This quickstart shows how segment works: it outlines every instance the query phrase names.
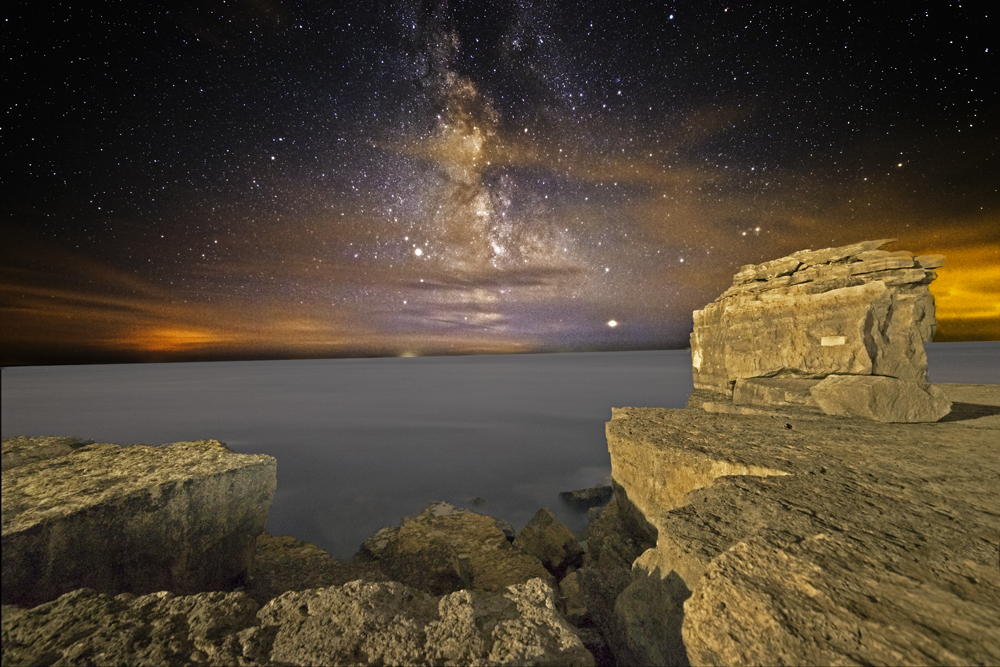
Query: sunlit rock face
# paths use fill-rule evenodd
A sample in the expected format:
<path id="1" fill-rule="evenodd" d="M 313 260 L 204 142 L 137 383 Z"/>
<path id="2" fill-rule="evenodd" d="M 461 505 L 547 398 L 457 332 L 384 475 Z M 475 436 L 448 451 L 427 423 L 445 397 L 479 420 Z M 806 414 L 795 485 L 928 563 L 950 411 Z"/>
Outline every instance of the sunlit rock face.
<path id="1" fill-rule="evenodd" d="M 882 249 L 895 239 L 883 239 L 816 251 L 804 250 L 763 264 L 744 266 L 734 277 L 733 285 L 710 305 L 693 313 L 694 328 L 690 338 L 694 387 L 732 395 L 735 382 L 748 378 L 822 378 L 832 374 L 885 376 L 911 381 L 925 381 L 927 364 L 923 343 L 933 339 L 936 323 L 933 298 L 927 286 L 937 277 L 933 269 L 942 266 L 944 258 L 938 255 L 916 256 L 906 251 L 889 252 Z"/>
<path id="2" fill-rule="evenodd" d="M 245 580 L 252 562 L 256 536 L 262 533 L 276 486 L 276 460 L 269 456 L 235 454 L 217 440 L 182 442 L 163 447 L 98 444 L 54 448 L 50 438 L 37 438 L 45 456 L 30 457 L 31 438 L 22 438 L 15 444 L 25 464 L 2 471 L 2 597 L 4 604 L 35 605 L 84 586 L 105 593 L 147 593 L 164 590 L 182 593 L 229 589 Z"/>

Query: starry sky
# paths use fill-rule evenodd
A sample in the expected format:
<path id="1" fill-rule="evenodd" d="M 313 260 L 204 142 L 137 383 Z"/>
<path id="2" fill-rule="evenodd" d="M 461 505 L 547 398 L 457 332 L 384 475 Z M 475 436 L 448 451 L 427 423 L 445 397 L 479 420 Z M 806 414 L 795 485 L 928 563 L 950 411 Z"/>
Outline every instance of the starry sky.
<path id="1" fill-rule="evenodd" d="M 898 238 L 893 248 L 948 256 L 935 284 L 940 340 L 1000 340 L 1000 220 L 996 21 L 983 2 L 621 2 L 524 0 L 480 2 L 212 0 L 180 3 L 17 3 L 4 9 L 3 44 L 7 112 L 3 124 L 0 364 L 27 364 L 685 348 L 693 311 L 720 295 L 741 265 L 866 239 Z"/>

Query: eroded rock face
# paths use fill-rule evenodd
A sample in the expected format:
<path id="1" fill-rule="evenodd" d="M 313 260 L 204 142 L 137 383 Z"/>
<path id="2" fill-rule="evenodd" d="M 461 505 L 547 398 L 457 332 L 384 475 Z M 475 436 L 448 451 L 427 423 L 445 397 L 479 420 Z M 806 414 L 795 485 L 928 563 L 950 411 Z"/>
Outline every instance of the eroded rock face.
<path id="1" fill-rule="evenodd" d="M 1000 388 L 993 386 L 941 385 L 957 407 L 946 422 L 886 424 L 866 419 L 826 416 L 805 405 L 789 405 L 772 414 L 713 414 L 694 407 L 682 410 L 624 408 L 615 410 L 607 428 L 617 506 L 629 525 L 644 526 L 656 543 L 633 562 L 630 582 L 617 596 L 609 635 L 621 664 L 734 664 L 994 664 L 1000 661 L 1000 630 L 994 620 L 1000 615 L 1000 497 L 993 491 L 1000 462 Z M 713 399 L 708 392 L 695 391 L 690 405 Z"/>
<path id="2" fill-rule="evenodd" d="M 503 591 L 508 586 L 539 577 L 553 589 L 557 583 L 539 559 L 513 546 L 494 518 L 439 502 L 431 504 L 417 516 L 404 520 L 401 526 L 384 528 L 365 544 L 361 554 L 372 559 L 388 578 L 435 595 L 441 595 L 464 589 L 479 591 Z"/>
<path id="3" fill-rule="evenodd" d="M 832 374 L 880 375 L 915 381 L 926 380 L 926 357 L 922 344 L 933 339 L 936 324 L 933 298 L 926 286 L 937 277 L 932 269 L 944 264 L 940 256 L 915 257 L 906 251 L 890 252 L 879 250 L 894 240 L 887 239 L 816 251 L 806 250 L 762 264 L 745 266 L 734 277 L 733 286 L 703 309 L 695 312 L 691 341 L 694 387 L 732 395 L 734 383 L 743 378 L 773 377 L 822 378 Z"/>
<path id="4" fill-rule="evenodd" d="M 179 597 L 166 592 L 137 597 L 126 594 L 113 597 L 83 588 L 29 610 L 4 606 L 2 624 L 2 659 L 4 665 L 59 664 L 241 665 L 260 664 L 302 665 L 373 664 L 594 665 L 594 658 L 555 608 L 552 589 L 537 579 L 494 593 L 457 592 L 438 598 L 395 582 L 371 583 L 356 581 L 340 586 L 285 593 L 261 608 L 244 593 L 207 593 Z"/>
<path id="5" fill-rule="evenodd" d="M 952 403 L 941 389 L 927 383 L 906 381 L 880 376 L 851 376 L 831 375 L 809 389 L 810 394 L 824 412 L 829 415 L 860 417 L 888 423 L 936 422 L 950 412 Z"/>
<path id="6" fill-rule="evenodd" d="M 82 587 L 109 593 L 129 592 L 138 594 L 161 590 L 183 593 L 230 589 L 245 579 L 252 563 L 255 537 L 262 533 L 276 486 L 276 462 L 272 457 L 234 454 L 224 444 L 212 440 L 176 443 L 162 447 L 91 444 L 63 455 L 40 459 L 2 472 L 2 600 L 6 604 L 35 605 Z"/>

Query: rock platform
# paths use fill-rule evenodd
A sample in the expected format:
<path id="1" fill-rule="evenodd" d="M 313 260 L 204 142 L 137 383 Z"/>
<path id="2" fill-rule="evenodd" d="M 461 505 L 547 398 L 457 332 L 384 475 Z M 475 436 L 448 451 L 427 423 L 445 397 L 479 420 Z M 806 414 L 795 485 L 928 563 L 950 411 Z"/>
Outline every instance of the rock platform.
<path id="1" fill-rule="evenodd" d="M 16 438 L 3 441 L 5 458 L 15 458 L 20 465 L 5 466 L 2 475 L 2 603 L 33 606 L 82 587 L 112 594 L 127 592 L 139 594 L 165 590 L 183 593 L 230 589 L 245 579 L 251 567 L 257 535 L 262 534 L 276 486 L 276 461 L 268 456 L 235 454 L 215 440 L 176 443 L 162 447 L 83 444 L 72 438 Z"/>
<path id="2" fill-rule="evenodd" d="M 608 632 L 614 634 L 620 664 L 1000 664 L 1000 463 L 1000 387 L 993 385 L 944 385 L 936 385 L 953 403 L 952 413 L 939 423 L 890 425 L 863 419 L 825 416 L 809 406 L 791 404 L 765 412 L 734 414 L 706 411 L 702 406 L 730 405 L 724 396 L 696 389 L 686 409 L 617 408 L 606 428 L 615 485 L 615 505 L 627 530 L 654 545 L 634 560 L 629 584 L 616 598 Z"/>

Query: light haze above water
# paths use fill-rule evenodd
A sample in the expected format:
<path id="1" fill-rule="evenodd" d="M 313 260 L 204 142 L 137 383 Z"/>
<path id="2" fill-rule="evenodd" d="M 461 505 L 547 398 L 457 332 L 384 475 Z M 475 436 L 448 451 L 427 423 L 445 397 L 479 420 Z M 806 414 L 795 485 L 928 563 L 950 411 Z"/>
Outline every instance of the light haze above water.
<path id="1" fill-rule="evenodd" d="M 348 557 L 378 528 L 419 512 L 432 500 L 443 500 L 503 519 L 520 529 L 539 507 L 549 507 L 575 531 L 585 526 L 585 514 L 563 505 L 557 492 L 602 484 L 611 471 L 603 427 L 615 406 L 682 408 L 692 387 L 689 350 L 484 356 L 68 366 L 4 368 L 2 372 L 2 435 L 75 435 L 100 442 L 155 444 L 213 438 L 227 443 L 235 452 L 269 454 L 278 460 L 278 486 L 267 523 L 267 531 L 315 543 L 335 557 Z M 931 382 L 1000 383 L 1000 342 L 927 344 Z M 486 498 L 485 504 L 472 505 L 475 497 Z"/>

